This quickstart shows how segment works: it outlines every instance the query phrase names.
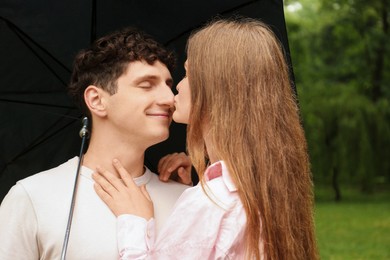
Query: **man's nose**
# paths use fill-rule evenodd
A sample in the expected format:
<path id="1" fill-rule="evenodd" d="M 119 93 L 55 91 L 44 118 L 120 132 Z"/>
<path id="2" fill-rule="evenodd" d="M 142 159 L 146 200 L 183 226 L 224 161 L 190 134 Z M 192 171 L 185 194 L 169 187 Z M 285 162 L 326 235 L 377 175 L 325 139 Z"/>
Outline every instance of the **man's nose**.
<path id="1" fill-rule="evenodd" d="M 174 102 L 174 95 L 172 91 L 170 86 L 167 85 L 163 87 L 161 92 L 160 101 L 159 103 L 163 105 L 173 106 Z"/>

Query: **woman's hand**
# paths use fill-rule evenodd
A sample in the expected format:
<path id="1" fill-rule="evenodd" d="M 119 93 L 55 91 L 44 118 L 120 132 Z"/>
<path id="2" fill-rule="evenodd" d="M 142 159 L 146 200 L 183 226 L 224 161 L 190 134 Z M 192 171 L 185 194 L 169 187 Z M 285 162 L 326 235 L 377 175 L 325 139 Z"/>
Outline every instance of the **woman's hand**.
<path id="1" fill-rule="evenodd" d="M 112 173 L 100 167 L 97 167 L 97 172 L 92 175 L 95 182 L 94 187 L 95 190 L 98 195 L 107 205 L 116 216 L 124 214 L 132 214 L 144 218 L 148 220 L 154 216 L 153 208 L 153 204 L 149 195 L 144 185 L 140 187 L 137 186 L 130 175 L 117 159 L 113 159 L 113 166 L 119 174 L 121 178 L 119 178 Z"/>
<path id="2" fill-rule="evenodd" d="M 179 153 L 169 154 L 161 158 L 158 164 L 158 171 L 160 180 L 165 182 L 171 179 L 187 185 L 192 185 L 191 173 L 192 165 L 189 157 L 183 152 Z"/>

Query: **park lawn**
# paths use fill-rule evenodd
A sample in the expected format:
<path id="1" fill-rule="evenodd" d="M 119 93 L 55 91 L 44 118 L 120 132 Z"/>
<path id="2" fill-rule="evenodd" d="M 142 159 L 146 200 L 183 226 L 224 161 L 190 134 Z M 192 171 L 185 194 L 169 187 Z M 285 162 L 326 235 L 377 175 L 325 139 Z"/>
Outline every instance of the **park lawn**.
<path id="1" fill-rule="evenodd" d="M 390 259 L 390 202 L 388 194 L 384 196 L 377 196 L 354 199 L 348 198 L 343 201 L 337 203 L 329 200 L 322 200 L 316 201 L 315 210 L 315 217 L 316 233 L 321 259 L 325 260 L 329 259 L 333 260 L 362 259 Z"/>

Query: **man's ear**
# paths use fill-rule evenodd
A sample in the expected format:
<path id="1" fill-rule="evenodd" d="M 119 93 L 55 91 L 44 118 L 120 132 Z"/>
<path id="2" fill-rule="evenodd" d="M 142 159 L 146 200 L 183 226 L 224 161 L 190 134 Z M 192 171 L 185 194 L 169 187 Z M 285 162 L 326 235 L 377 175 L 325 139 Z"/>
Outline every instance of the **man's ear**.
<path id="1" fill-rule="evenodd" d="M 86 88 L 84 92 L 84 96 L 85 102 L 91 113 L 97 116 L 102 117 L 106 116 L 106 108 L 104 100 L 104 92 L 102 89 L 92 85 L 91 85 Z"/>

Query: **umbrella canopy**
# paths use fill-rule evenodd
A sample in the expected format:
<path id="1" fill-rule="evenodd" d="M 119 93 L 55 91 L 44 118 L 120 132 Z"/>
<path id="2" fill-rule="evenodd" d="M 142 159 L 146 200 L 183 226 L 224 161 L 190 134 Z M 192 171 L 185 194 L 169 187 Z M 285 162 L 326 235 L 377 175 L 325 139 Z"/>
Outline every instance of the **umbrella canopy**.
<path id="1" fill-rule="evenodd" d="M 66 1 L 22 0 L 1 0 L 0 7 L 0 118 L 1 123 L 0 134 L 0 201 L 16 181 L 43 170 L 51 168 L 79 154 L 81 140 L 78 135 L 81 125 L 82 115 L 66 94 L 66 89 L 70 76 L 73 58 L 79 50 L 88 46 L 93 40 L 114 30 L 131 25 L 144 30 L 177 54 L 178 66 L 172 77 L 177 83 L 184 73 L 181 65 L 185 59 L 185 45 L 190 32 L 216 16 L 228 17 L 237 15 L 261 19 L 271 26 L 284 47 L 290 64 L 289 52 L 282 0 L 260 0 L 254 1 L 232 0 L 199 0 L 195 1 L 183 0 L 154 1 L 150 0 L 138 1 L 122 0 L 110 1 L 92 0 L 88 1 L 70 0 Z M 185 151 L 185 126 L 173 123 L 171 127 L 171 134 L 168 140 L 147 150 L 145 164 L 154 172 L 159 158 L 168 153 Z"/>

